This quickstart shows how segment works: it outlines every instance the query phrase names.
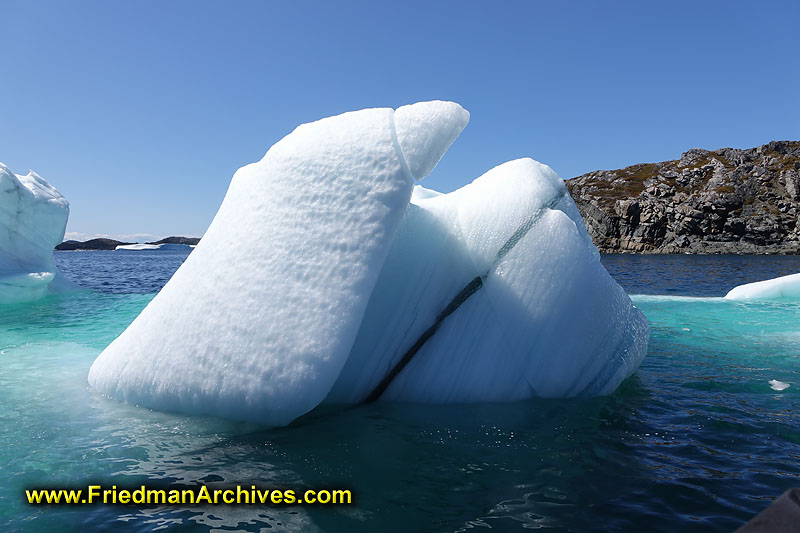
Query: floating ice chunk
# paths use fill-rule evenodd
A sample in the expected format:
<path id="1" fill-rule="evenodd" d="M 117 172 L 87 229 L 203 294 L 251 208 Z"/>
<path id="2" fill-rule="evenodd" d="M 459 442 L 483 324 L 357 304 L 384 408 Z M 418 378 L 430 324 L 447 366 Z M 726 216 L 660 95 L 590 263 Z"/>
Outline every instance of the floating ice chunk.
<path id="1" fill-rule="evenodd" d="M 115 251 L 137 251 L 158 250 L 161 245 L 136 243 L 137 244 L 124 245 L 120 245 L 116 246 Z"/>
<path id="2" fill-rule="evenodd" d="M 53 250 L 63 239 L 69 213 L 69 203 L 55 188 L 33 171 L 25 175 L 16 175 L 0 162 L 0 303 L 20 302 L 35 300 L 59 288 L 67 287 L 71 284 L 59 276 L 54 263 Z"/>
<path id="3" fill-rule="evenodd" d="M 790 384 L 781 381 L 775 380 L 774 379 L 769 381 L 770 388 L 776 391 L 782 391 L 790 387 Z"/>
<path id="4" fill-rule="evenodd" d="M 381 272 L 349 359 L 326 401 L 332 403 L 355 403 L 376 395 L 386 399 L 429 402 L 509 401 L 536 396 L 554 397 L 609 393 L 636 369 L 645 355 L 649 328 L 644 317 L 602 265 L 562 180 L 548 166 L 523 158 L 496 167 L 467 186 L 446 195 L 415 195 Z M 392 370 L 413 351 L 409 364 L 397 373 Z M 379 388 L 394 373 L 384 391 Z"/>
<path id="5" fill-rule="evenodd" d="M 503 164 L 454 193 L 442 194 L 412 184 L 428 174 L 469 118 L 457 104 L 432 102 L 402 108 L 363 110 L 304 125 L 272 147 L 261 161 L 238 170 L 214 222 L 195 251 L 139 317 L 95 361 L 88 378 L 94 388 L 126 401 L 168 410 L 212 414 L 278 425 L 287 423 L 321 403 L 351 403 L 380 398 L 428 402 L 510 401 L 535 396 L 569 396 L 609 393 L 638 367 L 647 349 L 648 325 L 642 314 L 607 273 L 562 180 L 548 167 L 527 158 Z M 249 244 L 254 240 L 261 245 L 255 254 Z"/>
<path id="6" fill-rule="evenodd" d="M 195 245 L 165 243 L 161 244 L 149 244 L 135 243 L 137 244 L 123 245 L 119 245 L 114 249 L 117 251 L 189 251 L 193 249 Z"/>
<path id="7" fill-rule="evenodd" d="M 451 102 L 430 102 L 393 109 L 371 109 L 348 113 L 303 125 L 274 145 L 260 161 L 237 170 L 222 205 L 200 244 L 143 312 L 93 363 L 88 380 L 95 389 L 124 401 L 166 410 L 211 414 L 278 425 L 286 424 L 321 403 L 336 380 L 350 352 L 380 270 L 409 203 L 414 179 L 425 177 L 468 121 L 468 112 Z"/>
<path id="8" fill-rule="evenodd" d="M 738 300 L 757 299 L 800 299 L 800 273 L 798 273 L 768 280 L 737 286 L 727 293 L 725 298 Z"/>

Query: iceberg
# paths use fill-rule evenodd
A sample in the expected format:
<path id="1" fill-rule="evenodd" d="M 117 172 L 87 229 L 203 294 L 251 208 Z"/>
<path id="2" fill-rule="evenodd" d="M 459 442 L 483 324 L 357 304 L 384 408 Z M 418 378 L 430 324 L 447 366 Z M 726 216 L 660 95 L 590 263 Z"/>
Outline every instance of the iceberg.
<path id="1" fill-rule="evenodd" d="M 191 251 L 196 245 L 167 243 L 159 244 L 152 244 L 137 243 L 133 244 L 116 246 L 115 251 Z"/>
<path id="2" fill-rule="evenodd" d="M 563 181 L 552 169 L 531 159 L 520 159 L 496 167 L 466 186 L 449 194 L 432 194 L 417 186 L 410 206 L 379 277 L 350 356 L 326 400 L 330 403 L 355 403 L 378 398 L 431 403 L 508 401 L 536 397 L 561 397 L 609 394 L 638 367 L 646 352 L 649 328 L 645 318 L 604 268 Z M 438 318 L 447 309 L 452 309 L 445 321 Z M 409 353 L 426 336 L 425 343 Z"/>
<path id="3" fill-rule="evenodd" d="M 446 195 L 414 184 L 429 174 L 468 122 L 469 115 L 458 103 L 432 101 L 391 109 L 366 109 L 302 125 L 269 150 L 262 160 L 237 170 L 218 212 L 200 243 L 173 277 L 128 328 L 103 351 L 89 370 L 90 386 L 118 400 L 163 410 L 220 416 L 282 426 L 322 404 L 352 404 L 380 399 L 425 402 L 511 401 L 535 396 L 558 397 L 607 394 L 635 371 L 647 351 L 648 325 L 643 315 L 607 273 L 562 180 L 548 167 L 529 159 L 511 161 L 493 169 L 463 188 Z"/>
<path id="4" fill-rule="evenodd" d="M 31 301 L 41 298 L 48 293 L 68 288 L 72 285 L 58 273 L 53 257 L 54 247 L 63 241 L 69 212 L 69 203 L 56 189 L 32 170 L 26 175 L 16 175 L 0 162 L 0 304 Z"/>
<path id="5" fill-rule="evenodd" d="M 769 380 L 768 384 L 769 384 L 771 389 L 779 392 L 784 390 L 790 387 L 790 384 L 788 383 L 773 379 L 774 380 Z"/>
<path id="6" fill-rule="evenodd" d="M 727 293 L 725 298 L 736 300 L 767 299 L 800 299 L 800 273 L 799 273 L 766 280 L 737 286 Z"/>
<path id="7" fill-rule="evenodd" d="M 128 402 L 163 409 L 255 420 L 283 426 L 319 404 L 331 388 L 349 354 L 378 275 L 410 199 L 414 182 L 432 169 L 468 121 L 468 113 L 455 103 L 428 102 L 397 109 L 366 109 L 302 125 L 271 147 L 262 160 L 237 170 L 221 206 L 200 243 L 166 285 L 135 320 L 92 364 L 88 381 L 97 390 Z M 252 249 L 251 242 L 259 242 L 259 253 Z"/>
<path id="8" fill-rule="evenodd" d="M 151 244 L 135 243 L 136 244 L 123 245 L 119 245 L 115 247 L 114 251 L 152 251 L 160 249 L 160 245 Z"/>

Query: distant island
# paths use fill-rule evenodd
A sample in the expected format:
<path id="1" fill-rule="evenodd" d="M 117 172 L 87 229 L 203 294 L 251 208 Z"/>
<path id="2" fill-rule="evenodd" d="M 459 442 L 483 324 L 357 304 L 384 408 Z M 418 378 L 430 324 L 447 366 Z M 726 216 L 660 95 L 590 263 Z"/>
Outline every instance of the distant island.
<path id="1" fill-rule="evenodd" d="M 85 241 L 68 240 L 56 246 L 54 250 L 65 251 L 105 250 L 115 250 L 117 246 L 136 244 L 105 238 L 98 238 Z M 199 244 L 200 238 L 176 236 L 172 236 L 160 240 L 146 243 L 152 245 L 171 244 L 194 245 Z"/>
<path id="2" fill-rule="evenodd" d="M 712 151 L 695 148 L 684 153 L 679 160 L 634 165 L 623 169 L 594 171 L 565 182 L 599 251 L 605 253 L 800 254 L 800 232 L 797 224 L 800 211 L 800 141 L 775 141 L 759 147 L 745 150 L 728 148 Z"/>

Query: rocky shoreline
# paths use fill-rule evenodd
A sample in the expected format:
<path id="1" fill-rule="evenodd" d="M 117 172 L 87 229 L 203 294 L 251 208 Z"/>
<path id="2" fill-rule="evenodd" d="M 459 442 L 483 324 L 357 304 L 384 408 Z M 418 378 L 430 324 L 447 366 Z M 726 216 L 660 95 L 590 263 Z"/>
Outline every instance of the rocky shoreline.
<path id="1" fill-rule="evenodd" d="M 800 212 L 800 141 L 775 141 L 759 147 L 745 150 L 726 148 L 712 151 L 697 149 L 688 150 L 678 160 L 634 165 L 623 169 L 596 171 L 565 181 L 597 248 L 604 253 L 651 253 L 658 254 L 681 253 L 708 254 L 800 254 L 800 228 L 797 223 Z"/>

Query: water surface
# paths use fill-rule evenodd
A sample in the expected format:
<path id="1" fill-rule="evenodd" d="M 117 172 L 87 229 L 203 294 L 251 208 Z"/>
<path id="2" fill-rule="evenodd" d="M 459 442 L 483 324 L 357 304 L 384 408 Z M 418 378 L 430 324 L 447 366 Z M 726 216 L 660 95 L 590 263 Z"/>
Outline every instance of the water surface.
<path id="1" fill-rule="evenodd" d="M 428 406 L 382 403 L 335 412 L 313 412 L 287 428 L 273 429 L 210 418 L 176 415 L 118 403 L 90 391 L 85 380 L 90 364 L 103 348 L 128 325 L 186 257 L 185 252 L 57 252 L 56 263 L 66 275 L 93 290 L 0 309 L 0 474 L 0 530 L 73 531 L 113 527 L 137 532 L 169 527 L 180 530 L 359 531 L 460 531 L 488 527 L 506 532 L 538 527 L 553 530 L 731 531 L 789 487 L 800 486 L 800 304 L 782 302 L 742 303 L 720 299 L 733 285 L 800 271 L 799 257 L 685 256 L 603 256 L 604 263 L 648 317 L 652 330 L 648 356 L 639 371 L 611 396 L 597 399 L 537 400 L 507 404 Z M 279 487 L 345 487 L 353 490 L 357 503 L 350 507 L 228 507 L 139 509 L 132 507 L 31 507 L 22 502 L 25 487 L 103 484 L 135 487 L 142 483 L 188 483 L 211 480 Z M 772 378 L 791 384 L 782 393 L 769 388 Z"/>

